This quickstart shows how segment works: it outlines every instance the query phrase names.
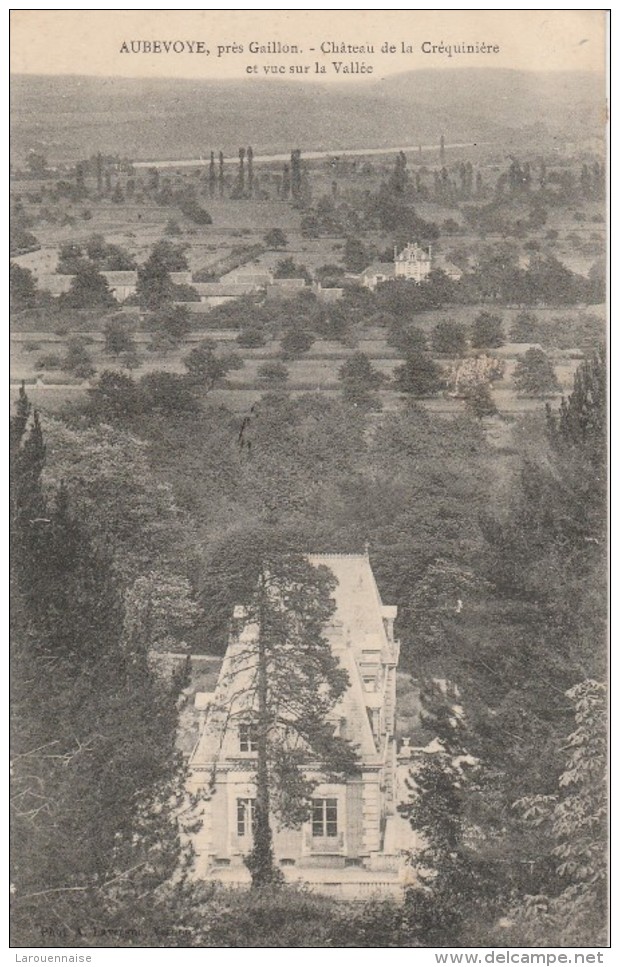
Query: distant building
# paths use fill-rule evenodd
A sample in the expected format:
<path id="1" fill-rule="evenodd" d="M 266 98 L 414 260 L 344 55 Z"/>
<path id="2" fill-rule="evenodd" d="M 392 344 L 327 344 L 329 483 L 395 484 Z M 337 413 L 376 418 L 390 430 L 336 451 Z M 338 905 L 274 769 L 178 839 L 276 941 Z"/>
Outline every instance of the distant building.
<path id="1" fill-rule="evenodd" d="M 396 279 L 403 278 L 420 283 L 428 276 L 431 270 L 432 259 L 430 246 L 426 250 L 416 243 L 408 243 L 400 253 L 395 246 L 394 253 L 394 273 Z"/>
<path id="2" fill-rule="evenodd" d="M 201 303 L 205 303 L 211 307 L 238 299 L 256 292 L 256 286 L 250 282 L 242 283 L 233 283 L 228 281 L 228 276 L 225 282 L 192 283 L 193 287 L 198 293 L 200 297 Z"/>
<path id="3" fill-rule="evenodd" d="M 334 594 L 336 610 L 325 632 L 334 654 L 348 674 L 350 685 L 333 713 L 334 730 L 357 746 L 360 760 L 359 774 L 345 781 L 327 781 L 314 771 L 319 782 L 313 791 L 310 815 L 300 828 L 286 828 L 273 817 L 274 853 L 287 878 L 317 885 L 323 892 L 362 894 L 374 891 L 398 892 L 404 865 L 401 852 L 410 829 L 397 812 L 397 770 L 395 728 L 396 674 L 400 648 L 393 629 L 397 608 L 383 605 L 367 555 L 329 554 L 308 556 L 311 564 L 328 566 L 338 582 Z M 190 791 L 212 790 L 203 807 L 203 827 L 194 839 L 197 875 L 233 883 L 247 882 L 249 875 L 242 858 L 252 849 L 252 820 L 255 798 L 256 737 L 252 726 L 252 702 L 239 679 L 239 663 L 249 644 L 256 640 L 257 627 L 248 624 L 230 642 L 214 692 L 197 696 L 197 709 L 204 726 L 190 758 Z M 243 609 L 235 609 L 237 617 L 243 618 Z M 311 763 L 307 775 L 312 778 Z"/>
<path id="4" fill-rule="evenodd" d="M 320 282 L 317 282 L 311 287 L 319 300 L 329 304 L 337 301 L 342 298 L 344 291 L 343 287 L 323 287 Z"/>
<path id="5" fill-rule="evenodd" d="M 388 281 L 392 281 L 395 277 L 395 267 L 393 263 L 376 262 L 367 267 L 361 274 L 360 279 L 362 285 L 372 290 L 376 289 L 378 284 Z"/>
<path id="6" fill-rule="evenodd" d="M 235 285 L 240 284 L 252 285 L 256 291 L 257 290 L 264 288 L 273 282 L 273 274 L 269 271 L 255 266 L 248 268 L 242 268 L 236 269 L 222 276 L 220 282 L 227 285 L 231 284 Z"/>
<path id="7" fill-rule="evenodd" d="M 372 290 L 382 283 L 399 279 L 411 280 L 418 284 L 424 280 L 430 274 L 432 266 L 432 254 L 430 246 L 426 249 L 415 243 L 409 243 L 399 252 L 397 247 L 394 248 L 394 263 L 379 262 L 373 263 L 361 273 L 360 280 L 362 285 Z"/>
<path id="8" fill-rule="evenodd" d="M 268 300 L 286 298 L 293 298 L 302 290 L 306 287 L 306 280 L 302 277 L 296 278 L 274 278 L 272 282 L 266 287 L 266 297 Z"/>
<path id="9" fill-rule="evenodd" d="M 459 281 L 462 277 L 464 273 L 463 270 L 450 261 L 438 259 L 434 267 L 442 271 L 453 281 Z"/>
<path id="10" fill-rule="evenodd" d="M 127 271 L 104 271 L 100 272 L 105 278 L 112 294 L 118 302 L 122 302 L 126 299 L 135 294 L 137 285 L 137 273 L 135 270 Z"/>

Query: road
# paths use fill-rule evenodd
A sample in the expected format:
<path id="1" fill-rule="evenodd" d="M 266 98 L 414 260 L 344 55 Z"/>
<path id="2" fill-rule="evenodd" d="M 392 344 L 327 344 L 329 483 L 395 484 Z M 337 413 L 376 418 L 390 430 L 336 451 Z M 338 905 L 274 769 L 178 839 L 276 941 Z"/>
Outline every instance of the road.
<path id="1" fill-rule="evenodd" d="M 359 156 L 369 156 L 394 154 L 400 152 L 419 152 L 420 145 L 410 145 L 403 147 L 388 147 L 351 149 L 339 151 L 304 151 L 302 161 Z M 205 166 L 209 163 L 209 159 L 201 158 L 193 160 L 158 160 L 134 162 L 132 167 L 139 168 L 171 168 Z M 264 163 L 283 162 L 290 161 L 290 153 L 265 155 L 253 155 L 253 165 Z M 487 145 L 492 142 L 476 142 L 472 143 L 454 143 L 445 145 L 445 149 L 477 147 L 483 145 Z M 435 150 L 439 152 L 439 144 L 421 145 L 423 151 Z M 239 159 L 235 156 L 225 159 L 225 164 L 231 164 L 238 165 Z"/>

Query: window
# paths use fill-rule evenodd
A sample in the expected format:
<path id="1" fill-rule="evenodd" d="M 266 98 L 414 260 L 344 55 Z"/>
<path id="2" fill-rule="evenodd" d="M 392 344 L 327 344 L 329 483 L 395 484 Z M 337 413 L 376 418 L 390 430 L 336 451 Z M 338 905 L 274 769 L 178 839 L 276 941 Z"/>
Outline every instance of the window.
<path id="1" fill-rule="evenodd" d="M 250 722 L 246 722 L 239 725 L 239 747 L 241 752 L 255 752 L 258 748 L 257 729 L 255 724 Z"/>
<path id="2" fill-rule="evenodd" d="M 367 692 L 376 692 L 376 680 L 375 676 L 364 676 L 363 679 L 364 690 Z"/>
<path id="3" fill-rule="evenodd" d="M 312 835 L 315 837 L 336 837 L 338 832 L 337 827 L 337 798 L 312 799 Z"/>
<path id="4" fill-rule="evenodd" d="M 251 798 L 237 798 L 237 836 L 244 837 L 249 835 L 253 832 L 255 823 L 255 799 Z"/>

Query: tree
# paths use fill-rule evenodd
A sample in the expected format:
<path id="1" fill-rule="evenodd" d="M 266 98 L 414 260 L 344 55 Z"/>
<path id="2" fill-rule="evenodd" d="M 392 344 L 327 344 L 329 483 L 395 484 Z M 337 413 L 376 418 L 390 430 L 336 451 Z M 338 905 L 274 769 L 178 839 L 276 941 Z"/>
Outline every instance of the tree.
<path id="1" fill-rule="evenodd" d="M 273 387 L 279 387 L 284 385 L 287 381 L 289 377 L 289 372 L 287 367 L 279 360 L 268 361 L 260 365 L 258 369 L 258 378 L 268 386 Z"/>
<path id="2" fill-rule="evenodd" d="M 575 373 L 573 391 L 567 400 L 563 399 L 559 413 L 555 416 L 547 406 L 547 422 L 550 438 L 558 450 L 583 451 L 587 458 L 597 470 L 605 464 L 607 421 L 606 355 L 603 348 L 591 358 L 583 361 Z M 598 481 L 604 492 L 604 480 Z"/>
<path id="3" fill-rule="evenodd" d="M 92 358 L 82 337 L 72 337 L 67 344 L 67 351 L 62 362 L 62 368 L 78 377 L 87 379 L 95 373 Z"/>
<path id="4" fill-rule="evenodd" d="M 251 198 L 253 192 L 254 186 L 254 179 L 253 160 L 254 154 L 252 146 L 248 146 L 246 153 L 247 162 L 248 166 L 248 193 Z"/>
<path id="5" fill-rule="evenodd" d="M 407 355 L 404 363 L 394 369 L 394 380 L 399 391 L 420 398 L 435 396 L 444 386 L 444 380 L 441 368 L 435 363 L 431 356 L 425 353 L 415 353 Z"/>
<path id="6" fill-rule="evenodd" d="M 10 301 L 10 308 L 17 310 L 31 308 L 36 304 L 36 287 L 33 275 L 31 271 L 20 266 L 14 262 L 10 262 L 10 277 L 9 281 Z"/>
<path id="7" fill-rule="evenodd" d="M 360 239 L 349 237 L 346 241 L 343 256 L 345 266 L 347 270 L 356 273 L 362 272 L 369 262 L 368 252 Z"/>
<path id="8" fill-rule="evenodd" d="M 297 278 L 302 277 L 309 278 L 309 274 L 306 266 L 297 264 L 291 256 L 278 261 L 274 271 L 274 278 Z"/>
<path id="9" fill-rule="evenodd" d="M 322 631 L 335 607 L 331 595 L 335 581 L 326 567 L 314 568 L 303 555 L 293 552 L 284 553 L 270 532 L 248 542 L 245 554 L 249 590 L 241 612 L 237 612 L 233 643 L 230 648 L 230 688 L 240 696 L 224 714 L 250 716 L 256 731 L 256 807 L 253 849 L 246 859 L 254 888 L 276 883 L 282 875 L 274 866 L 271 819 L 275 813 L 285 825 L 296 827 L 308 817 L 311 793 L 318 779 L 311 780 L 303 769 L 311 760 L 317 773 L 336 777 L 354 773 L 357 759 L 352 747 L 335 733 L 330 716 L 349 682 Z"/>
<path id="10" fill-rule="evenodd" d="M 314 342 L 314 335 L 309 331 L 294 329 L 290 329 L 284 335 L 281 340 L 281 347 L 284 358 L 296 358 L 308 352 Z"/>
<path id="11" fill-rule="evenodd" d="M 407 159 L 405 153 L 400 151 L 395 160 L 394 168 L 391 174 L 389 185 L 390 190 L 397 195 L 402 195 L 407 188 L 409 177 L 407 170 Z"/>
<path id="12" fill-rule="evenodd" d="M 400 810 L 421 837 L 423 845 L 413 856 L 420 884 L 406 892 L 404 916 L 410 938 L 426 946 L 460 946 L 467 942 L 467 931 L 472 923 L 480 927 L 480 921 L 491 922 L 501 907 L 502 897 L 494 867 L 476 847 L 482 836 L 472 819 L 470 803 L 479 766 L 467 750 L 467 730 L 460 693 L 451 682 L 425 680 L 422 691 L 422 723 L 433 744 L 423 751 L 411 770 L 409 782 L 412 797 Z"/>
<path id="13" fill-rule="evenodd" d="M 104 329 L 105 345 L 105 353 L 112 355 L 118 355 L 135 350 L 135 344 L 131 333 L 123 324 L 122 319 L 113 317 L 106 322 Z"/>
<path id="14" fill-rule="evenodd" d="M 266 341 L 265 335 L 262 329 L 255 327 L 251 328 L 249 327 L 241 330 L 237 337 L 237 343 L 244 348 L 257 348 L 265 345 Z"/>
<path id="15" fill-rule="evenodd" d="M 188 373 L 187 378 L 194 384 L 204 385 L 208 391 L 214 389 L 219 383 L 223 382 L 231 369 L 237 369 L 243 367 L 243 361 L 233 353 L 229 353 L 217 356 L 215 352 L 215 344 L 208 338 L 192 349 L 184 359 L 184 363 Z"/>
<path id="16" fill-rule="evenodd" d="M 194 413 L 199 408 L 192 383 L 187 377 L 179 374 L 156 370 L 142 376 L 139 382 L 139 386 L 143 409 L 147 411 L 154 410 L 165 414 L 172 415 L 179 413 Z"/>
<path id="17" fill-rule="evenodd" d="M 484 417 L 497 415 L 498 411 L 497 407 L 492 397 L 488 383 L 483 382 L 479 382 L 466 392 L 464 396 L 465 403 L 468 408 L 477 419 L 481 419 Z"/>
<path id="18" fill-rule="evenodd" d="M 116 245 L 107 243 L 102 235 L 95 234 L 86 241 L 86 254 L 91 261 L 95 262 L 100 270 L 115 271 L 133 271 L 136 266 L 135 260 L 127 251 Z"/>
<path id="19" fill-rule="evenodd" d="M 9 231 L 9 252 L 10 256 L 17 256 L 26 252 L 36 250 L 40 248 L 40 244 L 36 236 L 24 228 L 23 225 L 16 223 L 13 217 L 10 222 Z"/>
<path id="20" fill-rule="evenodd" d="M 320 235 L 321 227 L 319 219 L 314 214 L 306 214 L 301 217 L 300 228 L 301 234 L 303 238 L 318 238 Z"/>
<path id="21" fill-rule="evenodd" d="M 499 316 L 483 311 L 477 315 L 472 324 L 471 341 L 472 348 L 496 348 L 502 346 L 505 340 L 503 329 L 502 318 Z"/>
<path id="22" fill-rule="evenodd" d="M 518 357 L 513 376 L 515 386 L 521 395 L 541 397 L 554 395 L 560 388 L 553 366 L 544 351 L 538 348 L 531 348 L 522 356 Z"/>
<path id="23" fill-rule="evenodd" d="M 505 370 L 505 364 L 503 360 L 486 354 L 480 354 L 476 356 L 469 356 L 455 362 L 447 376 L 446 385 L 451 395 L 461 398 L 467 398 L 475 394 L 480 386 L 487 386 L 490 390 L 490 384 L 496 380 L 502 380 Z"/>
<path id="24" fill-rule="evenodd" d="M 152 320 L 155 326 L 165 334 L 174 346 L 178 345 L 191 330 L 191 324 L 189 311 L 187 306 L 173 305 L 168 305 L 153 313 Z"/>
<path id="25" fill-rule="evenodd" d="M 64 928 L 92 943 L 96 933 L 146 893 L 150 894 L 170 878 L 179 865 L 179 828 L 174 813 L 182 788 L 180 761 L 175 746 L 179 678 L 164 683 L 153 675 L 145 649 L 127 650 L 122 641 L 122 606 L 107 554 L 94 548 L 62 487 L 49 498 L 40 482 L 46 456 L 40 423 L 35 413 L 29 425 L 29 406 L 23 393 L 12 425 L 13 458 L 11 531 L 13 544 L 12 725 L 12 941 L 18 945 L 35 944 Z"/>
<path id="26" fill-rule="evenodd" d="M 434 351 L 438 353 L 453 356 L 461 356 L 465 352 L 467 341 L 465 327 L 461 324 L 451 319 L 445 319 L 439 321 L 432 330 L 432 346 Z"/>
<path id="27" fill-rule="evenodd" d="M 212 224 L 212 218 L 208 211 L 200 205 L 194 190 L 191 189 L 184 192 L 181 197 L 179 206 L 183 215 L 184 215 L 196 224 L 203 225 L 208 225 Z"/>
<path id="28" fill-rule="evenodd" d="M 72 308 L 83 309 L 115 306 L 116 301 L 109 288 L 107 281 L 94 264 L 89 262 L 84 262 L 77 270 L 71 282 L 68 292 L 62 294 L 59 298 L 60 305 L 66 305 Z"/>
<path id="29" fill-rule="evenodd" d="M 301 149 L 294 149 L 291 151 L 290 170 L 290 187 L 291 195 L 294 201 L 298 201 L 301 194 L 302 183 L 301 162 Z"/>
<path id="30" fill-rule="evenodd" d="M 179 345 L 179 340 L 163 329 L 153 331 L 148 347 L 149 352 L 166 355 L 170 352 L 178 349 Z"/>
<path id="31" fill-rule="evenodd" d="M 170 276 L 171 272 L 187 270 L 188 265 L 183 247 L 174 246 L 169 240 L 163 239 L 154 245 L 147 261 L 138 268 L 138 276 L 136 288 L 136 293 L 142 306 L 152 309 L 158 309 L 173 300 L 175 288 Z"/>
<path id="32" fill-rule="evenodd" d="M 288 244 L 288 240 L 282 229 L 274 228 L 265 233 L 264 240 L 266 246 L 271 249 L 280 249 L 285 248 Z"/>
<path id="33" fill-rule="evenodd" d="M 210 159 L 208 176 L 208 180 L 209 196 L 213 199 L 215 192 L 216 175 L 215 170 L 215 155 L 212 150 L 210 153 Z"/>
<path id="34" fill-rule="evenodd" d="M 404 356 L 410 354 L 423 353 L 427 353 L 429 348 L 426 334 L 418 328 L 404 325 L 400 319 L 394 319 L 388 323 L 387 344 L 396 349 Z"/>
<path id="35" fill-rule="evenodd" d="M 225 181 L 224 174 L 224 154 L 220 150 L 218 160 L 218 180 L 219 196 L 223 198 Z"/>
<path id="36" fill-rule="evenodd" d="M 30 151 L 26 159 L 26 164 L 29 171 L 32 176 L 38 178 L 45 178 L 49 173 L 47 160 L 44 155 L 41 154 L 34 151 Z"/>
<path id="37" fill-rule="evenodd" d="M 65 242 L 60 247 L 56 272 L 62 274 L 74 275 L 85 265 L 84 252 L 82 246 L 73 242 Z"/>
<path id="38" fill-rule="evenodd" d="M 606 790 L 607 766 L 607 715 L 606 688 L 602 683 L 589 679 L 574 686 L 565 693 L 575 709 L 575 729 L 569 736 L 564 748 L 566 759 L 565 771 L 560 775 L 557 794 L 533 796 L 519 800 L 515 805 L 526 824 L 545 832 L 552 863 L 555 867 L 557 880 L 554 894 L 541 893 L 527 896 L 524 905 L 514 909 L 511 914 L 517 922 L 514 932 L 520 936 L 520 943 L 570 945 L 575 944 L 604 945 L 607 939 L 607 821 L 608 817 Z"/>
<path id="39" fill-rule="evenodd" d="M 152 570 L 136 579 L 125 594 L 124 601 L 125 610 L 123 636 L 125 644 L 130 650 L 146 650 L 163 655 L 167 653 L 177 653 L 188 646 L 181 638 L 183 632 L 193 629 L 200 615 L 200 609 L 193 598 L 192 588 L 187 578 L 162 569 Z"/>
<path id="40" fill-rule="evenodd" d="M 347 401 L 357 405 L 368 405 L 373 403 L 373 393 L 381 386 L 385 379 L 384 375 L 373 367 L 368 357 L 363 352 L 356 352 L 339 368 L 338 375 L 342 384 L 344 397 Z"/>
<path id="41" fill-rule="evenodd" d="M 532 342 L 539 338 L 541 330 L 538 317 L 534 313 L 528 312 L 519 312 L 515 318 L 509 332 L 510 339 L 514 342 L 521 343 Z"/>
<path id="42" fill-rule="evenodd" d="M 95 384 L 88 389 L 88 401 L 86 405 L 86 413 L 93 418 L 95 422 L 110 423 L 127 422 L 139 414 L 142 407 L 142 402 L 139 389 L 132 377 L 114 370 L 103 370 L 99 375 Z"/>
<path id="43" fill-rule="evenodd" d="M 239 160 L 238 187 L 238 191 L 241 196 L 243 196 L 245 189 L 245 175 L 244 170 L 245 148 L 241 147 L 238 152 Z"/>

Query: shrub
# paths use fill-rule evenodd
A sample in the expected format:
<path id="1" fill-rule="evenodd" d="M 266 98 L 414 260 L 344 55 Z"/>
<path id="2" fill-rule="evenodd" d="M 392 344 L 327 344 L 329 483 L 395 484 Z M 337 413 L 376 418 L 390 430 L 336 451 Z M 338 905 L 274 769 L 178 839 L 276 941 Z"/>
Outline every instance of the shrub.
<path id="1" fill-rule="evenodd" d="M 266 341 L 264 334 L 259 328 L 248 328 L 242 330 L 238 335 L 236 340 L 239 345 L 245 348 L 257 348 L 265 345 Z"/>
<path id="2" fill-rule="evenodd" d="M 436 395 L 443 387 L 445 382 L 441 369 L 427 353 L 420 352 L 409 354 L 402 365 L 396 368 L 394 372 L 394 379 L 400 392 L 406 393 L 418 398 L 423 398 Z"/>
<path id="3" fill-rule="evenodd" d="M 281 341 L 282 352 L 285 358 L 294 358 L 300 356 L 309 351 L 315 340 L 313 334 L 304 330 L 298 330 L 292 329 L 285 333 Z"/>
<path id="4" fill-rule="evenodd" d="M 267 385 L 272 387 L 285 385 L 289 377 L 289 370 L 281 361 L 277 360 L 264 362 L 258 369 L 258 378 Z"/>
<path id="5" fill-rule="evenodd" d="M 553 395 L 559 390 L 559 384 L 553 367 L 549 359 L 542 349 L 532 348 L 519 358 L 514 373 L 514 384 L 520 394 L 527 396 L 543 397 Z"/>
<path id="6" fill-rule="evenodd" d="M 61 369 L 63 362 L 61 357 L 57 354 L 51 353 L 47 353 L 40 357 L 36 361 L 36 368 L 42 370 L 54 370 Z"/>

